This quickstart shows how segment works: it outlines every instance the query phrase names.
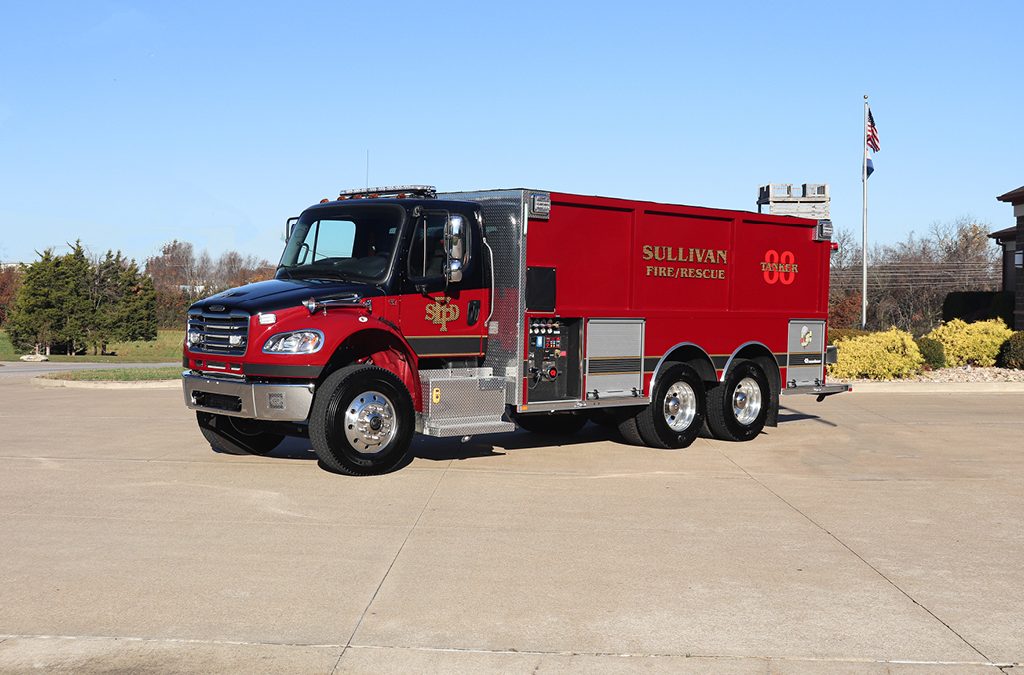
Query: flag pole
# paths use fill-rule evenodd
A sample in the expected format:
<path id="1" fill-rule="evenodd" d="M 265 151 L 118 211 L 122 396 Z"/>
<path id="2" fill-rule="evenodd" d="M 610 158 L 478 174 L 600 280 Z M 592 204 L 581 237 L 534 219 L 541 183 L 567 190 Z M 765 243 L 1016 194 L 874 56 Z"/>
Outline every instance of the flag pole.
<path id="1" fill-rule="evenodd" d="M 867 316 L 867 192 L 867 151 L 868 95 L 864 94 L 864 100 L 862 146 L 863 153 L 862 164 L 862 317 L 861 328 L 866 330 Z"/>

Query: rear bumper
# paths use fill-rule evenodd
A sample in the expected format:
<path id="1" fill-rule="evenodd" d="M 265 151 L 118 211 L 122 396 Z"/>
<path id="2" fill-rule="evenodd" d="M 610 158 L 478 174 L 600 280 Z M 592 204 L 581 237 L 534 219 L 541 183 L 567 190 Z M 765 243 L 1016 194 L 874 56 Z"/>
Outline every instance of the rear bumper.
<path id="1" fill-rule="evenodd" d="M 243 381 L 204 377 L 185 370 L 182 376 L 185 405 L 190 409 L 217 414 L 261 420 L 298 422 L 305 421 L 308 417 L 312 402 L 314 390 L 314 384 L 251 383 Z"/>
<path id="2" fill-rule="evenodd" d="M 823 400 L 825 397 L 846 392 L 852 390 L 852 386 L 848 384 L 829 384 L 825 385 L 810 385 L 791 387 L 787 387 L 781 391 L 781 395 L 816 395 L 819 401 Z"/>

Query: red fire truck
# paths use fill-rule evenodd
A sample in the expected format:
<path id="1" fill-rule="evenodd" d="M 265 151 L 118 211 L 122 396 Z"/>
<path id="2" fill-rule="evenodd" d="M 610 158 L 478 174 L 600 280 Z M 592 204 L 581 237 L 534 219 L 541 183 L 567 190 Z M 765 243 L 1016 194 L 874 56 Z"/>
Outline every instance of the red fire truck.
<path id="1" fill-rule="evenodd" d="M 802 393 L 822 397 L 848 390 L 846 385 L 826 384 L 826 331 L 831 223 L 734 211 L 523 189 L 509 189 L 439 194 L 427 185 L 342 192 L 338 199 L 314 205 L 289 222 L 288 239 L 274 279 L 224 291 L 189 308 L 183 372 L 185 404 L 196 411 L 200 430 L 215 449 L 236 453 L 268 454 L 288 435 L 307 435 L 323 465 L 337 472 L 360 475 L 391 471 L 406 458 L 413 433 L 459 437 L 515 429 L 550 435 L 573 434 L 589 421 L 616 426 L 626 442 L 660 448 L 684 448 L 706 427 L 718 439 L 746 442 L 777 423 L 780 395 Z"/>

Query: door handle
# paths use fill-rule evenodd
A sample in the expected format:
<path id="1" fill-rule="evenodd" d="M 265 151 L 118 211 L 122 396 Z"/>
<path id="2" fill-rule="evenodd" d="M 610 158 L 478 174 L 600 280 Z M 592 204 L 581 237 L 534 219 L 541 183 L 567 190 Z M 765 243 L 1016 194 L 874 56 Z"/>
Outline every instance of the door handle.
<path id="1" fill-rule="evenodd" d="M 467 320 L 467 326 L 473 326 L 478 321 L 480 313 L 481 304 L 481 300 L 472 300 L 468 303 Z"/>

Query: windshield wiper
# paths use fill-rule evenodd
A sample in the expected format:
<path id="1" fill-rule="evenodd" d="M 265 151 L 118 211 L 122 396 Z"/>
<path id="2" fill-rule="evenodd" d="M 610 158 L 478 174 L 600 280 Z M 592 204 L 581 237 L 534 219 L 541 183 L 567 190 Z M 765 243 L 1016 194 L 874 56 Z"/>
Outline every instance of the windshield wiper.
<path id="1" fill-rule="evenodd" d="M 349 281 L 346 277 L 339 272 L 333 270 L 317 269 L 305 269 L 301 268 L 291 268 L 287 270 L 288 279 L 313 279 L 334 280 Z"/>

